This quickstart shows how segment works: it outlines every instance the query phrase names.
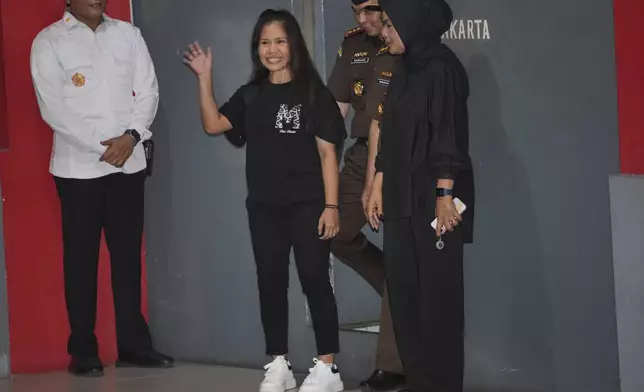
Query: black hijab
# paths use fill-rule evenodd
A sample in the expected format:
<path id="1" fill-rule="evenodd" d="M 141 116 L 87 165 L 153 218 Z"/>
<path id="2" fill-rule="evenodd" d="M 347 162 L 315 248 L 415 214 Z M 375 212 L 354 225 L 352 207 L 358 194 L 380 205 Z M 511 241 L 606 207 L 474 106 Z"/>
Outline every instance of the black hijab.
<path id="1" fill-rule="evenodd" d="M 425 64 L 430 58 L 450 56 L 451 51 L 441 43 L 441 37 L 450 27 L 453 17 L 453 13 L 450 6 L 443 0 L 382 0 L 380 4 L 391 20 L 406 48 L 404 56 L 406 66 L 416 67 Z"/>

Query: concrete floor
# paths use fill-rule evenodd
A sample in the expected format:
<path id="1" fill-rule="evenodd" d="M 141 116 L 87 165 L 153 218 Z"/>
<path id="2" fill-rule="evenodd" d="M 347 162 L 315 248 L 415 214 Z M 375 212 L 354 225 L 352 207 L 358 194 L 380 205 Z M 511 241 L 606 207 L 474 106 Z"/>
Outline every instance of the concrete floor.
<path id="1" fill-rule="evenodd" d="M 106 368 L 104 377 L 96 379 L 86 379 L 73 377 L 64 372 L 60 372 L 35 375 L 14 376 L 10 379 L 0 379 L 0 392 L 257 392 L 259 384 L 263 378 L 263 371 L 210 365 L 190 364 L 179 364 L 176 368 L 164 370 L 124 369 Z M 463 392 L 544 392 L 531 389 L 493 387 L 479 388 L 470 386 Z M 343 379 L 345 383 L 345 392 L 359 392 L 354 381 Z M 297 375 L 299 385 L 305 376 Z"/>
<path id="2" fill-rule="evenodd" d="M 179 364 L 176 368 L 165 370 L 124 369 L 106 368 L 105 376 L 97 379 L 85 379 L 73 377 L 64 372 L 36 375 L 16 376 L 10 379 L 0 379 L 0 392 L 253 392 L 258 391 L 258 386 L 263 378 L 263 371 L 205 365 L 187 364 Z M 346 385 L 349 389 L 352 385 Z"/>

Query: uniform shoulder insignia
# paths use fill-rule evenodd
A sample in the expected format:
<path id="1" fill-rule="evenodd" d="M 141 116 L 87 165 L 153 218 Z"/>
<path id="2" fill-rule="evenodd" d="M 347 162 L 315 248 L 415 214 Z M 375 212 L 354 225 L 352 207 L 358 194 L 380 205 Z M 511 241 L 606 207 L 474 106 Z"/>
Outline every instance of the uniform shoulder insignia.
<path id="1" fill-rule="evenodd" d="M 377 56 L 387 53 L 389 53 L 389 49 L 388 46 L 383 46 L 382 49 L 381 47 L 377 53 Z"/>
<path id="2" fill-rule="evenodd" d="M 345 39 L 355 35 L 362 32 L 364 28 L 360 27 L 356 27 L 356 28 L 346 31 L 344 36 L 345 38 Z"/>

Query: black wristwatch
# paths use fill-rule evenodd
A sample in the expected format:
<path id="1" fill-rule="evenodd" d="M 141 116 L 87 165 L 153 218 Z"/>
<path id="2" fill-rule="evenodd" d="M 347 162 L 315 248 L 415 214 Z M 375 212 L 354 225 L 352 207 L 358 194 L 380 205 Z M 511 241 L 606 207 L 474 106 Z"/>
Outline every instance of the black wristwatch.
<path id="1" fill-rule="evenodd" d="M 132 137 L 135 141 L 135 145 L 139 143 L 141 140 L 141 135 L 135 130 L 133 129 L 129 129 L 125 131 L 125 135 L 126 134 Z"/>
<path id="2" fill-rule="evenodd" d="M 452 193 L 452 189 L 442 188 L 437 188 L 436 191 L 436 197 L 439 197 L 450 196 L 454 193 Z"/>

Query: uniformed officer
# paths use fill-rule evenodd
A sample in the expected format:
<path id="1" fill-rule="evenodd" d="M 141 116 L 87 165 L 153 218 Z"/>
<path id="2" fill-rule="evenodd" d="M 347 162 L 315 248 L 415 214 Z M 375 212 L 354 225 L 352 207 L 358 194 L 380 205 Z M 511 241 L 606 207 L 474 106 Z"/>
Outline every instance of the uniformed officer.
<path id="1" fill-rule="evenodd" d="M 385 285 L 382 251 L 368 240 L 361 230 L 367 222 L 364 210 L 369 198 L 369 193 L 375 173 L 375 158 L 377 154 L 379 131 L 378 120 L 384 109 L 383 104 L 388 85 L 394 70 L 395 57 L 390 55 L 380 36 L 382 30 L 381 11 L 377 0 L 352 0 L 356 20 L 360 26 L 346 32 L 344 40 L 338 52 L 335 65 L 327 84 L 346 118 L 351 106 L 355 110 L 351 126 L 351 137 L 356 140 L 344 156 L 344 166 L 340 175 L 340 207 L 341 227 L 339 235 L 332 241 L 332 254 L 363 277 L 383 298 L 379 338 L 375 372 L 360 385 L 378 390 L 396 389 L 405 383 L 394 337 Z"/>

